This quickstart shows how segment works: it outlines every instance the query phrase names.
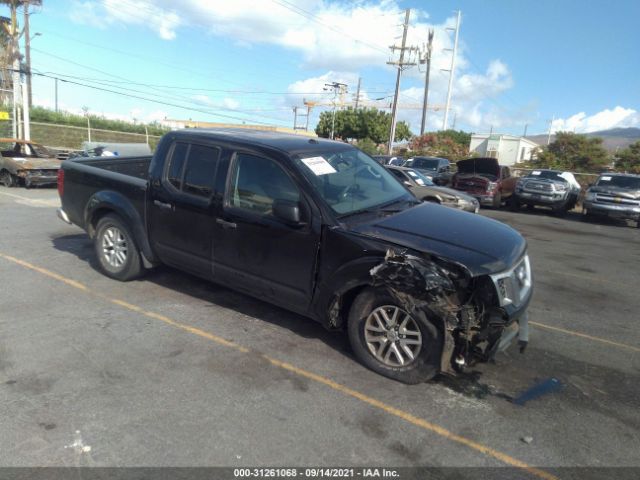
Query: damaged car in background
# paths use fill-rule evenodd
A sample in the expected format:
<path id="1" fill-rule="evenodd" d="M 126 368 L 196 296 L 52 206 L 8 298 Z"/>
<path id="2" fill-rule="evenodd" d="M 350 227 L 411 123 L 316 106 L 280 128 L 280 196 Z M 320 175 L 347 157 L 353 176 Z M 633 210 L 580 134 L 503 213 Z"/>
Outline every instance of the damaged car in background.
<path id="1" fill-rule="evenodd" d="M 62 206 L 57 216 L 86 230 L 94 242 L 98 266 L 105 275 L 121 281 L 133 280 L 155 265 L 166 264 L 232 288 L 319 321 L 328 329 L 346 331 L 355 355 L 364 365 L 383 375 L 409 384 L 428 380 L 440 372 L 454 373 L 470 363 L 489 360 L 518 337 L 522 351 L 528 339 L 527 309 L 532 293 L 532 275 L 525 239 L 511 227 L 491 219 L 416 199 L 390 172 L 357 148 L 340 142 L 279 133 L 228 129 L 206 130 L 188 129 L 166 133 L 152 157 L 121 157 L 68 160 L 63 163 L 58 184 Z"/>
<path id="2" fill-rule="evenodd" d="M 423 201 L 428 201 L 474 213 L 478 213 L 479 209 L 479 203 L 475 198 L 458 191 L 444 187 L 437 186 L 427 177 L 417 170 L 411 168 L 403 167 L 387 166 L 386 168 L 408 188 L 415 197 Z"/>
<path id="3" fill-rule="evenodd" d="M 557 216 L 563 216 L 575 207 L 582 187 L 575 178 L 573 173 L 546 169 L 532 170 L 528 175 L 518 179 L 516 185 L 514 194 L 511 199 L 510 204 L 513 210 L 518 210 L 523 204 L 531 209 L 537 206 L 549 207 Z"/>
<path id="4" fill-rule="evenodd" d="M 57 180 L 57 173 L 61 163 L 52 152 L 40 145 L 25 140 L 6 138 L 0 138 L 0 183 L 7 187 L 23 185 L 27 188 L 38 185 L 55 185 Z"/>

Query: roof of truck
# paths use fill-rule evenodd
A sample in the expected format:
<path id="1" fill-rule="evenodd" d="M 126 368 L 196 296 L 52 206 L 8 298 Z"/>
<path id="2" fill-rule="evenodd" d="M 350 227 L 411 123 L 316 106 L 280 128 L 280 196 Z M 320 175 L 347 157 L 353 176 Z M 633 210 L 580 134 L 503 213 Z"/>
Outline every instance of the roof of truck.
<path id="1" fill-rule="evenodd" d="M 307 136 L 278 132 L 257 130 L 225 128 L 217 128 L 215 129 L 189 129 L 177 130 L 172 132 L 178 138 L 182 136 L 194 138 L 194 137 L 213 138 L 230 142 L 251 145 L 258 145 L 272 148 L 284 151 L 290 153 L 297 153 L 305 151 L 334 150 L 341 150 L 352 146 L 348 143 L 320 138 L 310 138 Z"/>

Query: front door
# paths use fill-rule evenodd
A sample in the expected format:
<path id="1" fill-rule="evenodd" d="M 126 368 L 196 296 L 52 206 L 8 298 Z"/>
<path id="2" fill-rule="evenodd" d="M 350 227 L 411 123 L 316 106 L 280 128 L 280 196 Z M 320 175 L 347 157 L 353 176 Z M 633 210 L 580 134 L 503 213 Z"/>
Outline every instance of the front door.
<path id="1" fill-rule="evenodd" d="M 302 313 L 306 311 L 312 295 L 315 265 L 319 244 L 319 226 L 312 225 L 310 203 L 304 198 L 294 180 L 280 163 L 273 159 L 246 153 L 237 153 L 230 164 L 224 206 L 214 225 L 214 274 L 216 278 L 258 297 Z M 273 205 L 276 200 L 284 200 L 298 203 L 302 216 L 300 225 L 289 225 L 273 216 Z"/>

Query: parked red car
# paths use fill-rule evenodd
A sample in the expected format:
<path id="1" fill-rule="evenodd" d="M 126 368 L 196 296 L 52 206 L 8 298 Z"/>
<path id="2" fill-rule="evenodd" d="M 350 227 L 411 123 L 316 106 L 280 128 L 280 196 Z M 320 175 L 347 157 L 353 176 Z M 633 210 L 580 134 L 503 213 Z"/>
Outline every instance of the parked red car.
<path id="1" fill-rule="evenodd" d="M 499 165 L 497 159 L 493 158 L 473 158 L 457 161 L 457 171 L 452 180 L 452 187 L 457 190 L 463 191 L 472 196 L 478 199 L 481 205 L 490 206 L 498 208 L 513 195 L 517 179 L 511 176 L 509 167 Z"/>

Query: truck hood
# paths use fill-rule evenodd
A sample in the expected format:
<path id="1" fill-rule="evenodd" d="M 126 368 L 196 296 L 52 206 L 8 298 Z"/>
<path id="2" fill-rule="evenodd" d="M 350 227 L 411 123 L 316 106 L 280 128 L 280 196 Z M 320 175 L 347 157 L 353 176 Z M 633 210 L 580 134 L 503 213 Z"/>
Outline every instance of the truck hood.
<path id="1" fill-rule="evenodd" d="M 487 175 L 491 175 L 497 178 L 500 174 L 500 168 L 497 159 L 493 158 L 470 158 L 472 159 L 462 160 L 457 162 L 457 170 L 458 174 L 467 175 L 465 174 Z"/>
<path id="2" fill-rule="evenodd" d="M 610 194 L 608 195 L 616 196 L 629 199 L 640 200 L 640 191 L 610 186 L 593 186 L 588 189 L 588 192 L 595 193 Z"/>
<path id="3" fill-rule="evenodd" d="M 59 160 L 51 158 L 41 158 L 5 157 L 5 162 L 13 165 L 16 170 L 29 170 L 52 169 L 59 169 L 61 164 Z"/>
<path id="4" fill-rule="evenodd" d="M 400 247 L 408 248 L 424 253 L 436 256 L 464 267 L 474 276 L 496 273 L 511 268 L 526 250 L 526 241 L 517 231 L 502 223 L 485 217 L 431 203 L 424 203 L 387 217 L 378 218 L 351 226 L 351 230 L 357 233 L 392 243 Z"/>

